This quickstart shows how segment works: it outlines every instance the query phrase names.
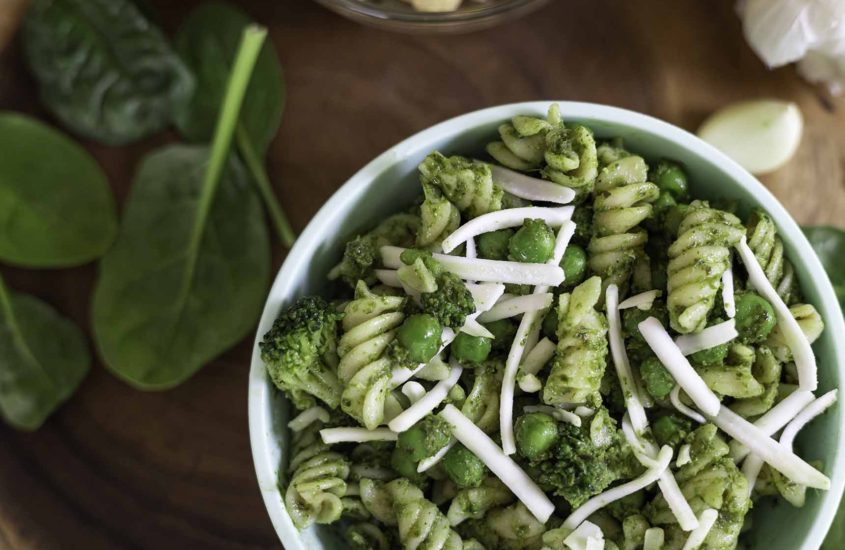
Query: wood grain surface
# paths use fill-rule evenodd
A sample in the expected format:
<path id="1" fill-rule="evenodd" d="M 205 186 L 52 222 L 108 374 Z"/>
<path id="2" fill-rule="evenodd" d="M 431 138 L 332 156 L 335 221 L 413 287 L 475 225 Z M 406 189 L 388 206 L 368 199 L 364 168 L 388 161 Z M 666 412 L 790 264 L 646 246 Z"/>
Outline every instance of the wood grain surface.
<path id="1" fill-rule="evenodd" d="M 845 223 L 845 103 L 801 81 L 791 67 L 768 72 L 744 42 L 731 1 L 655 0 L 637 2 L 558 0 L 529 17 L 482 32 L 461 36 L 411 36 L 386 33 L 353 24 L 305 0 L 240 2 L 253 17 L 267 26 L 286 71 L 288 99 L 281 131 L 272 148 L 269 169 L 279 196 L 298 231 L 334 191 L 363 164 L 397 141 L 443 119 L 482 107 L 523 100 L 550 99 L 595 101 L 644 112 L 694 130 L 708 113 L 730 101 L 772 96 L 798 102 L 806 118 L 806 133 L 797 157 L 785 168 L 763 180 L 802 224 Z M 128 388 L 97 364 L 77 394 L 35 434 L 22 434 L 0 424 L 0 548 L 206 548 L 279 546 L 257 490 L 249 448 L 246 407 L 250 338 L 219 358 L 179 388 L 164 393 L 144 393 Z M 86 327 L 95 265 L 61 271 L 34 271 L 1 267 L 10 287 L 39 295 Z M 0 108 L 20 110 L 50 119 L 36 101 L 36 88 L 21 59 L 19 42 L 14 41 L 0 57 Z M 161 135 L 122 149 L 84 143 L 104 166 L 119 200 L 124 200 L 140 155 L 175 136 Z M 163 27 L 172 34 L 195 1 L 147 0 Z M 276 244 L 275 267 L 280 265 L 285 252 Z"/>

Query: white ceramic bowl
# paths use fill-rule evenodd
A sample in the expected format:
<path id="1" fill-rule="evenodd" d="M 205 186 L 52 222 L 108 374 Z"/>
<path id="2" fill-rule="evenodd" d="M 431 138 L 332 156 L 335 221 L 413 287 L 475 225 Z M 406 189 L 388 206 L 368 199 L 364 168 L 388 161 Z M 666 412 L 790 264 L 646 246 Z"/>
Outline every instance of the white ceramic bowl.
<path id="1" fill-rule="evenodd" d="M 249 381 L 249 421 L 251 444 L 259 487 L 275 530 L 287 550 L 337 548 L 340 543 L 329 529 L 317 528 L 298 533 L 285 510 L 277 478 L 287 443 L 288 404 L 270 382 L 259 356 L 258 343 L 282 307 L 300 295 L 319 292 L 325 287 L 327 270 L 339 260 L 344 243 L 357 232 L 374 226 L 384 215 L 398 211 L 420 193 L 415 167 L 430 152 L 436 149 L 448 154 L 482 154 L 484 144 L 495 137 L 497 125 L 517 114 L 544 116 L 551 102 L 542 101 L 505 105 L 477 111 L 442 122 L 409 138 L 377 157 L 345 183 L 318 212 L 294 245 L 273 284 L 258 328 Z M 694 197 L 738 199 L 746 211 L 753 206 L 762 206 L 778 225 L 788 256 L 796 266 L 806 299 L 817 307 L 828 326 L 814 347 L 820 365 L 820 392 L 845 385 L 845 340 L 845 327 L 834 291 L 820 263 L 797 224 L 771 193 L 745 170 L 716 149 L 686 131 L 652 117 L 617 108 L 593 104 L 560 101 L 560 108 L 565 120 L 582 122 L 594 130 L 599 137 L 621 136 L 628 148 L 651 159 L 665 157 L 683 162 L 689 174 Z M 797 441 L 797 451 L 807 459 L 822 460 L 833 484 L 829 492 L 810 491 L 804 509 L 795 509 L 784 502 L 772 507 L 770 499 L 755 507 L 750 547 L 771 550 L 818 550 L 833 519 L 845 484 L 842 437 L 845 418 L 839 405 L 805 429 Z"/>

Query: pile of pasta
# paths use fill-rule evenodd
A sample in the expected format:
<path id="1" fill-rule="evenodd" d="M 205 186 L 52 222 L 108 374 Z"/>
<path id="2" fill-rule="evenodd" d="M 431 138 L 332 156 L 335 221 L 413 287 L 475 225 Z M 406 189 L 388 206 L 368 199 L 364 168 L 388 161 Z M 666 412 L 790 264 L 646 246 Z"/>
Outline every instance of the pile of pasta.
<path id="1" fill-rule="evenodd" d="M 352 548 L 549 548 L 554 550 L 735 548 L 750 524 L 747 513 L 759 498 L 776 497 L 802 507 L 807 488 L 826 490 L 830 484 L 820 463 L 809 463 L 794 452 L 792 443 L 801 428 L 836 402 L 836 390 L 818 396 L 817 365 L 811 346 L 825 326 L 814 306 L 805 302 L 773 220 L 760 209 L 740 220 L 741 205 L 691 199 L 682 165 L 658 159 L 648 163 L 615 139 L 599 141 L 588 127 L 564 122 L 555 104 L 546 117 L 519 116 L 499 126 L 499 139 L 488 145 L 489 161 L 432 153 L 419 165 L 422 201 L 354 239 L 347 249 L 369 246 L 377 252 L 370 265 L 350 267 L 348 256 L 331 273 L 345 297 L 334 302 L 338 312 L 337 376 L 344 391 L 337 407 L 315 401 L 291 421 L 292 441 L 284 482 L 286 507 L 298 528 L 335 522 Z M 476 308 L 457 326 L 443 326 L 437 353 L 426 363 L 397 362 L 390 350 L 400 324 L 426 307 L 426 272 L 433 265 L 458 277 L 471 294 Z M 393 456 L 414 429 L 421 437 L 410 446 L 412 466 L 397 467 Z M 443 466 L 449 453 L 455 453 L 468 470 Z"/>

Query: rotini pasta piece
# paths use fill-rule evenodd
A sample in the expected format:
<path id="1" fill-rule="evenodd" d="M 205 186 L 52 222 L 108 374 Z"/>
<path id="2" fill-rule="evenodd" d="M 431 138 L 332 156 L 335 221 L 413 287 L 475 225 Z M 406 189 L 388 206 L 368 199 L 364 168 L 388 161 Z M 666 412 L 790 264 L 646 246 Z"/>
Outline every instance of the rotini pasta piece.
<path id="1" fill-rule="evenodd" d="M 598 172 L 598 163 L 596 145 L 592 132 L 584 126 L 577 125 L 567 128 L 560 124 L 546 133 L 546 151 L 544 156 L 547 165 L 542 171 L 543 176 L 556 183 L 573 189 L 576 193 L 576 201 L 584 200 L 592 191 Z"/>
<path id="2" fill-rule="evenodd" d="M 395 336 L 395 329 L 402 323 L 404 316 L 402 309 L 404 298 L 393 296 L 379 296 L 372 293 L 363 282 L 359 282 L 355 292 L 355 298 L 345 306 L 342 324 L 343 333 L 338 345 L 339 364 L 338 375 L 344 387 L 341 399 L 341 409 L 371 430 L 383 422 L 385 405 L 392 371 L 392 361 L 385 352 Z"/>
<path id="3" fill-rule="evenodd" d="M 490 433 L 499 428 L 499 399 L 501 388 L 503 369 L 503 363 L 499 360 L 491 360 L 481 365 L 474 370 L 475 377 L 472 387 L 461 408 L 462 413 L 479 427 L 483 432 Z"/>
<path id="4" fill-rule="evenodd" d="M 445 197 L 455 205 L 461 212 L 470 218 L 502 209 L 503 190 L 494 184 L 490 168 L 488 164 L 457 156 L 447 157 L 436 151 L 427 156 L 418 167 L 423 185 L 429 184 L 439 188 Z"/>
<path id="5" fill-rule="evenodd" d="M 624 148 L 621 138 L 615 138 L 611 140 L 603 142 L 597 146 L 597 156 L 600 169 L 623 158 L 630 156 L 632 154 Z"/>
<path id="6" fill-rule="evenodd" d="M 761 345 L 756 348 L 755 360 L 752 371 L 754 377 L 764 388 L 763 393 L 755 397 L 735 400 L 730 406 L 731 410 L 744 417 L 755 417 L 763 414 L 773 407 L 778 397 L 778 389 L 782 371 L 782 364 L 767 345 Z"/>
<path id="7" fill-rule="evenodd" d="M 748 398 L 760 396 L 764 393 L 765 388 L 753 375 L 752 370 L 756 357 L 754 348 L 740 343 L 734 343 L 729 347 L 728 356 L 722 364 L 703 366 L 696 369 L 709 388 L 718 395 L 739 398 Z"/>
<path id="8" fill-rule="evenodd" d="M 417 234 L 416 243 L 418 247 L 440 251 L 442 240 L 460 226 L 461 219 L 459 209 L 447 199 L 439 188 L 430 184 L 423 184 L 424 200 L 420 208 L 420 217 L 421 221 L 419 230 Z"/>
<path id="9" fill-rule="evenodd" d="M 793 316 L 796 320 L 803 333 L 811 344 L 820 336 L 824 329 L 824 323 L 819 313 L 812 304 L 795 304 L 789 308 Z M 782 361 L 791 361 L 792 355 L 786 339 L 779 324 L 777 324 L 768 337 L 767 344 L 770 346 L 776 357 Z"/>
<path id="10" fill-rule="evenodd" d="M 462 539 L 451 527 L 445 515 L 439 510 L 435 504 L 425 498 L 422 491 L 406 479 L 400 478 L 387 484 L 386 488 L 393 501 L 393 508 L 398 528 L 400 541 L 406 550 L 428 549 L 449 550 L 462 550 Z"/>
<path id="11" fill-rule="evenodd" d="M 327 524 L 339 519 L 344 510 L 342 498 L 347 492 L 346 481 L 349 475 L 349 462 L 344 456 L 332 451 L 322 441 L 318 433 L 323 424 L 316 422 L 294 435 L 289 468 L 290 478 L 285 494 L 285 504 L 294 525 L 303 530 L 314 523 Z"/>
<path id="12" fill-rule="evenodd" d="M 543 532 L 547 531 L 545 525 L 537 520 L 528 510 L 522 502 L 517 502 L 509 506 L 492 510 L 488 513 L 484 521 L 485 525 L 497 538 L 496 548 L 515 550 L 537 548 L 541 545 Z"/>
<path id="13" fill-rule="evenodd" d="M 557 335 L 559 339 L 551 370 L 543 390 L 543 401 L 547 404 L 554 405 L 566 403 L 584 403 L 591 399 L 600 400 L 599 393 L 602 378 L 605 370 L 608 345 L 606 336 L 608 328 L 605 316 L 595 309 L 600 299 L 602 285 L 599 277 L 594 276 L 575 288 L 571 294 L 562 294 L 559 298 Z"/>
<path id="14" fill-rule="evenodd" d="M 694 201 L 687 210 L 678 228 L 678 236 L 668 250 L 668 304 L 671 327 L 681 334 L 697 332 L 705 327 L 708 314 L 713 308 L 723 274 L 731 263 L 731 248 L 743 237 L 744 229 L 736 215 L 709 207 L 705 201 Z"/>
<path id="15" fill-rule="evenodd" d="M 611 284 L 617 284 L 624 294 L 638 258 L 644 258 L 644 247 L 648 239 L 647 232 L 639 228 L 640 223 L 651 215 L 653 202 L 660 195 L 657 185 L 646 181 L 649 168 L 640 156 L 626 156 L 604 167 L 596 180 L 593 223 L 594 235 L 588 248 L 590 253 L 589 266 L 594 273 L 602 277 L 604 289 Z M 650 269 L 645 270 L 650 280 Z"/>
<path id="16" fill-rule="evenodd" d="M 460 489 L 450 504 L 447 514 L 447 518 L 452 526 L 457 525 L 468 519 L 480 519 L 491 509 L 513 502 L 514 497 L 508 488 L 496 477 L 488 476 L 479 487 Z"/>
<path id="17" fill-rule="evenodd" d="M 373 479 L 361 479 L 359 483 L 360 491 L 360 498 L 364 506 L 373 517 L 385 525 L 392 526 L 396 526 L 396 518 L 393 508 L 393 498 L 387 487 L 387 482 Z"/>
<path id="18" fill-rule="evenodd" d="M 760 209 L 755 209 L 749 218 L 747 232 L 747 242 L 764 271 L 766 276 L 783 300 L 788 304 L 798 297 L 798 288 L 797 279 L 793 266 L 784 256 L 784 248 L 783 243 L 777 233 L 777 228 L 770 216 Z"/>
<path id="19" fill-rule="evenodd" d="M 487 145 L 487 152 L 498 162 L 504 166 L 516 170 L 527 171 L 539 168 L 544 160 L 545 140 L 545 135 L 553 127 L 550 122 L 539 117 L 523 116 L 512 117 L 511 122 L 500 125 L 498 129 L 501 141 L 496 141 Z M 556 105 L 549 109 L 557 109 Z"/>
<path id="20" fill-rule="evenodd" d="M 345 532 L 346 541 L 351 550 L 389 550 L 390 546 L 390 541 L 388 537 L 380 527 L 372 523 L 361 522 L 350 525 Z"/>

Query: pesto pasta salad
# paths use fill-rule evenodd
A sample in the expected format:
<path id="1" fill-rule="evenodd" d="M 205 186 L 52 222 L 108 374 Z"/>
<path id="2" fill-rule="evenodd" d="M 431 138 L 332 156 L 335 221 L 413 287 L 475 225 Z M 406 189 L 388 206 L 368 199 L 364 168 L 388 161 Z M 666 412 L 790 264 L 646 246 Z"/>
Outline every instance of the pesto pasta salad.
<path id="1" fill-rule="evenodd" d="M 418 202 L 347 242 L 341 262 L 328 274 L 339 290 L 334 296 L 303 296 L 283 310 L 259 346 L 270 378 L 298 411 L 289 424 L 292 436 L 282 480 L 285 505 L 296 527 L 333 523 L 353 549 L 489 549 L 615 550 L 734 549 L 751 526 L 747 513 L 759 499 L 776 498 L 801 508 L 808 489 L 829 489 L 824 463 L 809 462 L 793 452 L 793 440 L 801 428 L 836 402 L 836 390 L 818 396 L 816 363 L 811 344 L 824 328 L 816 308 L 805 301 L 771 216 L 758 209 L 742 220 L 734 204 L 700 201 L 690 195 L 684 167 L 668 159 L 643 159 L 617 139 L 601 141 L 585 126 L 564 122 L 556 105 L 545 118 L 519 115 L 501 125 L 483 160 L 432 152 L 418 167 L 421 192 Z"/>

